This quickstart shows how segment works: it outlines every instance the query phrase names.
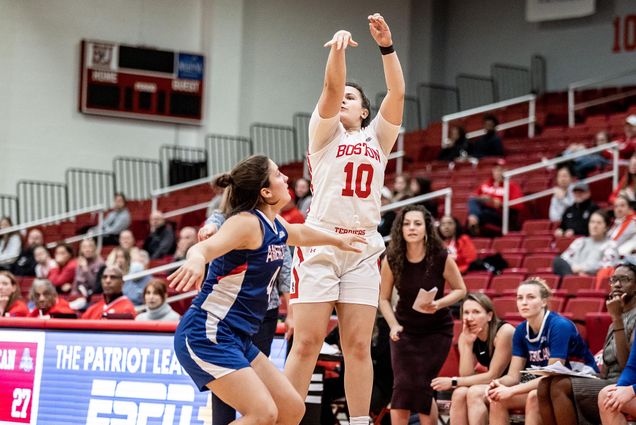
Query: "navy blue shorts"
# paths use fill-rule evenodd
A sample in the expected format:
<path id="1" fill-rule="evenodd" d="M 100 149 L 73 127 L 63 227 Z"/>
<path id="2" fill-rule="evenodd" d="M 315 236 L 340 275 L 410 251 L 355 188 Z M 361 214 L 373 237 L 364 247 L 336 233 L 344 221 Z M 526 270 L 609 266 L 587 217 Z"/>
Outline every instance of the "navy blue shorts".
<path id="1" fill-rule="evenodd" d="M 180 363 L 201 391 L 207 390 L 207 384 L 214 380 L 240 369 L 248 367 L 260 352 L 253 343 L 250 336 L 236 333 L 223 322 L 207 312 L 196 307 L 191 307 L 182 318 L 174 335 L 174 348 Z"/>

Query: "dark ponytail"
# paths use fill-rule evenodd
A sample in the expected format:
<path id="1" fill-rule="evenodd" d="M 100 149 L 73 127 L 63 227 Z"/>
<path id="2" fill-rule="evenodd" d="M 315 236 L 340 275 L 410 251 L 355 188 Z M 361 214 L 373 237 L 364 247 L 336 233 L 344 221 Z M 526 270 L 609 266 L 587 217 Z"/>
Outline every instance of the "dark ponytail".
<path id="1" fill-rule="evenodd" d="M 245 159 L 235 166 L 229 174 L 223 174 L 217 178 L 216 183 L 219 187 L 223 188 L 228 187 L 229 192 L 228 196 L 229 210 L 228 217 L 238 213 L 256 208 L 262 200 L 260 193 L 261 189 L 269 186 L 270 162 L 268 157 L 261 155 L 254 155 Z"/>

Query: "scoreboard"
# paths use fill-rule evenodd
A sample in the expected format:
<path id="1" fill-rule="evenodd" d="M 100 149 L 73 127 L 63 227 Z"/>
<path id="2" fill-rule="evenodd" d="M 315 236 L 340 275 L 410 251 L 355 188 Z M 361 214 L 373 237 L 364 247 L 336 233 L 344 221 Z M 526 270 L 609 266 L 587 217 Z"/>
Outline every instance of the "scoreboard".
<path id="1" fill-rule="evenodd" d="M 110 42 L 81 40 L 81 58 L 79 104 L 80 112 L 88 114 L 197 125 L 201 125 L 204 88 L 205 60 L 203 55 L 127 45 Z"/>

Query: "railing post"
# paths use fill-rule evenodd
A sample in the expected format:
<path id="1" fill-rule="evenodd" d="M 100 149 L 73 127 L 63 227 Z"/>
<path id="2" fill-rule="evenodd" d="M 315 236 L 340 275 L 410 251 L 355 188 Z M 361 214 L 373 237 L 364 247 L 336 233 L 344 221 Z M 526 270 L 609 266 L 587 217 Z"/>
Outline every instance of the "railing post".
<path id="1" fill-rule="evenodd" d="M 153 211 L 157 211 L 158 209 L 158 196 L 154 195 L 152 195 L 151 204 L 151 212 Z"/>
<path id="2" fill-rule="evenodd" d="M 444 147 L 448 138 L 449 128 L 449 126 L 448 121 L 447 121 L 443 119 L 442 124 L 442 139 L 441 146 Z"/>
<path id="3" fill-rule="evenodd" d="M 504 194 L 502 208 L 502 234 L 505 235 L 509 232 L 509 197 L 510 181 L 510 177 L 504 176 Z"/>
<path id="4" fill-rule="evenodd" d="M 536 97 L 530 100 L 529 105 L 529 115 L 528 120 L 529 118 L 528 131 L 528 137 L 530 138 L 534 138 L 535 134 L 536 112 Z"/>
<path id="5" fill-rule="evenodd" d="M 404 140 L 405 128 L 401 126 L 400 131 L 398 136 L 397 145 L 397 151 L 399 152 L 403 152 L 404 150 Z M 396 167 L 396 171 L 399 176 L 403 173 L 403 160 L 404 156 L 403 154 L 397 158 Z"/>
<path id="6" fill-rule="evenodd" d="M 612 189 L 615 190 L 618 184 L 619 164 L 619 149 L 618 145 L 617 145 L 612 148 L 612 162 L 613 160 L 612 168 L 613 172 L 612 181 Z"/>
<path id="7" fill-rule="evenodd" d="M 104 211 L 103 209 L 98 212 L 98 228 L 99 230 L 97 238 L 97 252 L 101 252 L 102 247 L 103 243 L 103 227 L 104 215 Z"/>
<path id="8" fill-rule="evenodd" d="M 452 196 L 453 190 L 449 186 L 447 194 L 445 196 L 445 201 L 444 208 L 446 217 L 447 216 L 451 216 L 452 210 L 451 211 L 452 205 Z"/>
<path id="9" fill-rule="evenodd" d="M 570 128 L 574 127 L 575 123 L 575 103 L 574 88 L 570 87 L 568 89 L 568 124 Z"/>

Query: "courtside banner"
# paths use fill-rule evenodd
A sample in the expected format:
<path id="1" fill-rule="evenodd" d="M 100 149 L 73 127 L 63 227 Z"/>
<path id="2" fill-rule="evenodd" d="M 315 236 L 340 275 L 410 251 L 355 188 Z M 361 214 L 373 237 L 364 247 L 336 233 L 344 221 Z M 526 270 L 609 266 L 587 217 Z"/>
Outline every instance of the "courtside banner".
<path id="1" fill-rule="evenodd" d="M 173 349 L 173 333 L 159 333 L 110 332 L 102 330 L 85 331 L 12 329 L 0 329 L 0 424 L 81 425 L 211 425 L 211 411 L 210 392 L 200 392 L 179 364 Z M 273 343 L 271 359 L 279 368 L 283 367 L 286 352 L 284 339 L 276 338 Z"/>
<path id="2" fill-rule="evenodd" d="M 526 20 L 529 22 L 537 22 L 581 17 L 591 15 L 595 13 L 595 0 L 526 0 Z"/>

